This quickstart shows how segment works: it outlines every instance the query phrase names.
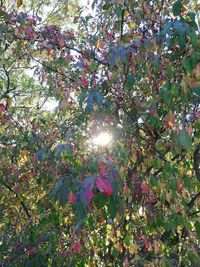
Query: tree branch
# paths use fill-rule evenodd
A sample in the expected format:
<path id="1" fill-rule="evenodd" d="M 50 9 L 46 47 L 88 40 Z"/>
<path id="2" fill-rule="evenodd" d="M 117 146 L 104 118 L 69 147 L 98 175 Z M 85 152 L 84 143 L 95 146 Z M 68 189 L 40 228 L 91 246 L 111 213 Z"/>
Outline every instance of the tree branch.
<path id="1" fill-rule="evenodd" d="M 196 150 L 194 152 L 194 158 L 193 165 L 196 176 L 199 181 L 200 181 L 200 144 L 198 144 Z"/>
<path id="2" fill-rule="evenodd" d="M 194 206 L 195 202 L 200 196 L 200 192 L 198 192 L 190 201 L 187 205 L 190 209 Z"/>
<path id="3" fill-rule="evenodd" d="M 200 162 L 200 144 L 198 144 L 196 150 L 195 148 L 194 155 L 193 166 L 196 176 L 199 182 L 200 180 L 200 168 L 199 170 Z M 191 210 L 193 206 L 194 206 L 195 202 L 200 196 L 200 192 L 198 192 L 190 201 L 188 204 L 188 206 Z"/>
<path id="4" fill-rule="evenodd" d="M 31 217 L 28 210 L 27 206 L 25 204 L 21 199 L 17 193 L 8 185 L 2 181 L 1 180 L 1 184 L 5 187 L 11 192 L 15 194 L 18 200 L 19 200 L 22 207 L 24 211 L 25 212 L 28 219 L 28 221 Z"/>
<path id="5" fill-rule="evenodd" d="M 123 33 L 123 29 L 124 19 L 124 15 L 125 11 L 123 7 L 121 19 L 121 32 L 120 35 L 122 39 Z"/>

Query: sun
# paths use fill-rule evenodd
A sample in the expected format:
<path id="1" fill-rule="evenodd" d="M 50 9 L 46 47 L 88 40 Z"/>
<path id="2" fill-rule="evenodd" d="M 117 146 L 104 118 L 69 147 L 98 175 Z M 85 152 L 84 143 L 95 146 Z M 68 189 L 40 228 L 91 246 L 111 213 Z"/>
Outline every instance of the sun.
<path id="1" fill-rule="evenodd" d="M 105 146 L 109 145 L 112 141 L 112 135 L 110 133 L 106 132 L 102 132 L 100 133 L 92 139 L 92 143 L 95 145 L 100 146 Z"/>

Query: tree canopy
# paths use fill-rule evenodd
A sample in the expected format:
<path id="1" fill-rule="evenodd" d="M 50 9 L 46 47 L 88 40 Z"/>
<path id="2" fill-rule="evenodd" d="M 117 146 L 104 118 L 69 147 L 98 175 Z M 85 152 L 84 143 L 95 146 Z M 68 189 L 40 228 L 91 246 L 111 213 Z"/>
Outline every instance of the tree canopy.
<path id="1" fill-rule="evenodd" d="M 197 0 L 190 1 L 186 0 L 169 1 L 165 0 L 100 0 L 88 1 L 88 8 L 72 0 L 29 0 L 0 0 L 0 266 L 125 266 L 200 266 L 200 84 L 200 62 L 199 5 Z"/>

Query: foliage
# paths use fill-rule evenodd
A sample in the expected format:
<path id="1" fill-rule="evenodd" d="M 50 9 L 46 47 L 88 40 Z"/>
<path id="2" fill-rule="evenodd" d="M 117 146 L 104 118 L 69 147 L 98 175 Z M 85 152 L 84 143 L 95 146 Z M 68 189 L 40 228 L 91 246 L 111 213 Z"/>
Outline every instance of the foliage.
<path id="1" fill-rule="evenodd" d="M 0 218 L 0 266 L 187 266 L 200 266 L 200 166 L 200 105 L 200 65 L 199 6 L 197 1 L 155 1 L 142 0 L 110 1 L 92 1 L 93 12 L 84 12 L 84 8 L 71 1 L 1 1 L 0 14 L 0 144 Z M 105 146 L 96 146 L 91 140 L 100 133 L 109 132 L 112 136 L 112 142 Z M 53 11 L 43 12 L 46 6 L 53 7 Z M 48 108 L 51 102 L 59 104 L 53 109 Z"/>

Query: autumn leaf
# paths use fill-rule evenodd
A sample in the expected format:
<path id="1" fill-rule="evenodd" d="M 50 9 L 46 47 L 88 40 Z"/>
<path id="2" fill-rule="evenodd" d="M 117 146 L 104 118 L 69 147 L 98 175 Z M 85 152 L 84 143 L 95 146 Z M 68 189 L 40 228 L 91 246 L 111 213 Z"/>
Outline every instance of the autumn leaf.
<path id="1" fill-rule="evenodd" d="M 152 245 L 151 244 L 146 237 L 144 237 L 144 241 L 146 249 L 150 252 L 152 251 Z"/>
<path id="2" fill-rule="evenodd" d="M 60 47 L 63 48 L 65 45 L 65 40 L 63 36 L 62 35 L 58 35 L 57 37 L 57 41 Z"/>
<path id="3" fill-rule="evenodd" d="M 102 210 L 100 208 L 99 213 L 99 221 L 100 225 L 103 225 L 104 223 L 104 219 L 102 214 Z"/>
<path id="4" fill-rule="evenodd" d="M 68 196 L 68 200 L 70 204 L 74 204 L 76 200 L 76 197 L 71 191 Z"/>
<path id="5" fill-rule="evenodd" d="M 200 76 L 200 64 L 197 64 L 194 70 L 193 71 L 194 76 L 198 79 Z"/>
<path id="6" fill-rule="evenodd" d="M 128 186 L 126 182 L 123 187 L 123 194 L 127 199 L 130 195 L 130 191 L 131 192 L 129 187 Z"/>
<path id="7" fill-rule="evenodd" d="M 137 152 L 135 149 L 132 153 L 131 157 L 131 161 L 134 163 L 136 163 L 137 159 Z"/>
<path id="8" fill-rule="evenodd" d="M 155 255 L 157 255 L 158 254 L 160 249 L 160 245 L 158 241 L 156 240 L 153 241 L 153 246 Z"/>
<path id="9" fill-rule="evenodd" d="M 5 109 L 5 105 L 1 103 L 0 104 L 0 111 L 4 111 Z"/>
<path id="10" fill-rule="evenodd" d="M 137 24 L 134 22 L 132 22 L 128 24 L 128 27 L 134 30 L 137 28 Z"/>
<path id="11" fill-rule="evenodd" d="M 80 253 L 82 249 L 80 240 L 76 240 L 76 242 L 74 244 L 73 249 L 75 253 L 75 254 L 79 254 Z"/>
<path id="12" fill-rule="evenodd" d="M 164 120 L 165 124 L 167 128 L 172 129 L 174 127 L 175 123 L 175 117 L 174 113 L 170 111 L 165 117 Z"/>
<path id="13" fill-rule="evenodd" d="M 89 189 L 86 194 L 86 199 L 88 207 L 88 208 L 91 212 L 92 208 L 90 201 L 93 197 L 94 196 L 93 191 L 93 185 L 94 187 L 93 182 L 89 187 Z"/>
<path id="14" fill-rule="evenodd" d="M 81 82 L 83 86 L 87 86 L 88 83 L 86 79 L 84 77 L 83 79 L 82 77 Z"/>
<path id="15" fill-rule="evenodd" d="M 6 108 L 4 104 L 0 103 L 0 115 L 3 115 L 4 111 L 5 113 L 5 108 Z"/>
<path id="16" fill-rule="evenodd" d="M 21 7 L 23 5 L 23 1 L 21 0 L 17 0 L 17 8 Z"/>
<path id="17" fill-rule="evenodd" d="M 34 247 L 28 250 L 26 250 L 25 255 L 29 255 L 27 256 L 32 255 L 36 253 L 37 253 L 37 249 L 38 248 Z"/>
<path id="18" fill-rule="evenodd" d="M 129 267 L 130 265 L 129 266 L 129 261 L 127 257 L 126 258 L 124 262 L 124 267 Z"/>
<path id="19" fill-rule="evenodd" d="M 99 176 L 96 181 L 97 188 L 106 195 L 108 196 L 112 195 L 113 191 L 111 182 L 106 178 L 101 176 Z"/>
<path id="20" fill-rule="evenodd" d="M 177 188 L 179 193 L 181 193 L 183 191 L 184 187 L 184 186 L 183 182 L 181 178 L 180 177 L 177 181 Z"/>
<path id="21" fill-rule="evenodd" d="M 149 191 L 149 187 L 145 181 L 142 181 L 141 186 L 142 192 L 144 193 L 148 193 Z"/>

